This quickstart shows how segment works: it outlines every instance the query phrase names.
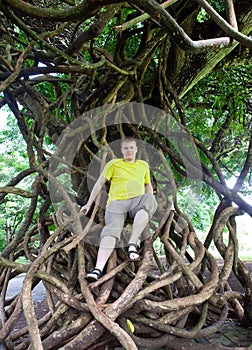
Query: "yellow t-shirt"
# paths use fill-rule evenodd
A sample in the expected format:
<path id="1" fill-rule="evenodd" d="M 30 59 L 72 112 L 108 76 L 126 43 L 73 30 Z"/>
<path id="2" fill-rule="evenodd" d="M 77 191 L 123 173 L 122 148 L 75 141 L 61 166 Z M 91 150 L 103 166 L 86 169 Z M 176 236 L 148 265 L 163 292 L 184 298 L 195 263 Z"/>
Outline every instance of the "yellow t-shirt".
<path id="1" fill-rule="evenodd" d="M 126 162 L 123 158 L 119 159 L 114 159 L 107 163 L 102 173 L 105 178 L 109 181 L 111 181 L 110 185 L 109 196 L 108 200 L 107 205 L 114 200 L 125 200 L 139 196 L 145 193 L 145 184 L 150 184 L 150 171 L 147 162 L 141 160 L 137 160 L 133 163 Z"/>

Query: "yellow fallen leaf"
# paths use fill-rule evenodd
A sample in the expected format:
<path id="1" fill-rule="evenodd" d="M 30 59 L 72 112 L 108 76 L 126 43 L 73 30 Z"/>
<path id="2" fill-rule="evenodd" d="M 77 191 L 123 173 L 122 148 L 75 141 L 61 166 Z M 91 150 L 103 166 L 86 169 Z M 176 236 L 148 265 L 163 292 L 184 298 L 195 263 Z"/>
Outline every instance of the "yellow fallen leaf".
<path id="1" fill-rule="evenodd" d="M 131 333 L 134 333 L 135 329 L 133 323 L 128 319 L 126 320 L 127 326 L 128 328 Z"/>

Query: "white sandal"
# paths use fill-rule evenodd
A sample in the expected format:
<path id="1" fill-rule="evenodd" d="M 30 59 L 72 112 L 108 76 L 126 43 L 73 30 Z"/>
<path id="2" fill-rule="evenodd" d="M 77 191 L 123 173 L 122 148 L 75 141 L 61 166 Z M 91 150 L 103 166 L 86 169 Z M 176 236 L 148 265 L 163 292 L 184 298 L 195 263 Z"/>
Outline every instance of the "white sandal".
<path id="1" fill-rule="evenodd" d="M 127 247 L 127 252 L 128 260 L 134 262 L 139 261 L 140 259 L 140 255 L 138 251 L 139 247 L 135 244 L 133 243 L 129 243 Z M 136 256 L 136 258 L 135 259 L 130 255 L 135 254 Z M 133 246 L 136 249 L 132 249 Z"/>
<path id="2" fill-rule="evenodd" d="M 96 268 L 87 273 L 85 279 L 89 282 L 93 282 L 98 280 L 102 275 L 102 271 L 99 269 Z"/>

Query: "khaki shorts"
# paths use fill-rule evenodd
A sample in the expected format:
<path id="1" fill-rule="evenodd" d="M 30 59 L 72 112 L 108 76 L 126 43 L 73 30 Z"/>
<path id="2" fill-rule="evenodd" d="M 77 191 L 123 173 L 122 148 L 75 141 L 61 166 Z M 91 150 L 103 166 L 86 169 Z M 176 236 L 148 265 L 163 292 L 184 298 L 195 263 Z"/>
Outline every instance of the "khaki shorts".
<path id="1" fill-rule="evenodd" d="M 131 199 L 125 200 L 116 200 L 111 202 L 106 209 L 105 214 L 105 225 L 101 233 L 101 239 L 105 236 L 112 236 L 119 240 L 122 232 L 127 215 L 133 219 L 138 211 L 144 209 L 149 215 L 150 220 L 157 208 L 157 203 L 154 195 L 150 193 L 145 194 Z"/>

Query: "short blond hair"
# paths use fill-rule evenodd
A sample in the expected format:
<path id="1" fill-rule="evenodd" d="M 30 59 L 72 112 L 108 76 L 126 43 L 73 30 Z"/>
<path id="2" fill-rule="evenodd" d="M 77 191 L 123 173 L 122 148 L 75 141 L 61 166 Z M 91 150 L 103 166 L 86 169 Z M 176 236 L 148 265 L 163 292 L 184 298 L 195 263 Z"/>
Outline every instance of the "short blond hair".
<path id="1" fill-rule="evenodd" d="M 131 142 L 135 142 L 137 145 L 137 142 L 135 138 L 130 136 L 126 136 L 128 137 L 124 137 L 121 141 L 121 146 L 125 143 Z"/>

